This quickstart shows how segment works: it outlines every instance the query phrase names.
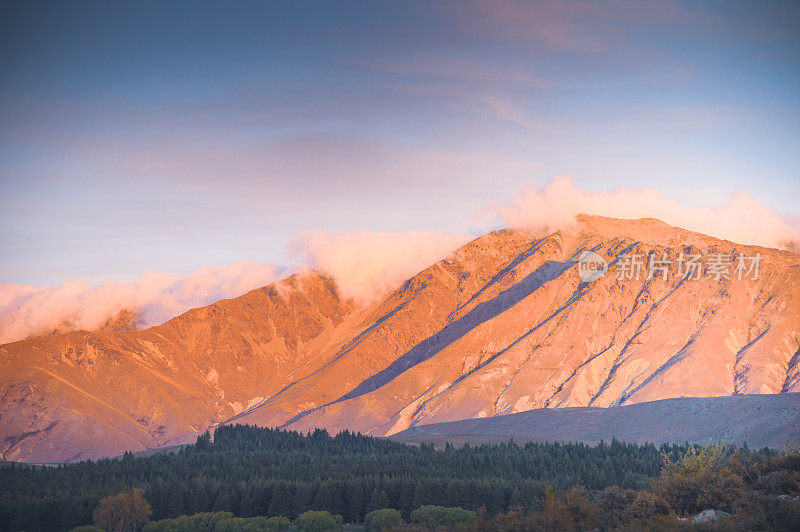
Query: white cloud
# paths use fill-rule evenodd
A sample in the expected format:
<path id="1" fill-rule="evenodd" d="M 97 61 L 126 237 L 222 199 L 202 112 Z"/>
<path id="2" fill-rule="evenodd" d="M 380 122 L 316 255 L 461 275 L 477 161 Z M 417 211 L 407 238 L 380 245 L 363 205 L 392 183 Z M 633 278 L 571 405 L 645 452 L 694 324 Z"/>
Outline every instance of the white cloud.
<path id="1" fill-rule="evenodd" d="M 161 323 L 189 309 L 239 295 L 274 281 L 288 272 L 274 265 L 245 261 L 222 266 L 201 269 L 185 276 L 156 271 L 145 273 L 136 282 L 107 283 L 95 286 L 76 281 L 68 281 L 54 287 L 0 283 L 0 344 L 59 329 L 96 329 L 123 310 L 134 311 L 138 328 Z M 800 215 L 780 216 L 743 192 L 734 193 L 728 201 L 719 205 L 684 206 L 651 188 L 635 189 L 622 188 L 612 192 L 593 192 L 577 188 L 569 176 L 559 176 L 544 187 L 527 189 L 506 203 L 492 206 L 488 210 L 505 225 L 552 231 L 572 225 L 580 213 L 621 218 L 658 218 L 672 225 L 741 243 L 800 249 Z M 468 235 L 418 231 L 381 233 L 364 230 L 336 233 L 321 230 L 304 232 L 289 244 L 290 250 L 305 262 L 301 267 L 321 270 L 334 278 L 342 296 L 363 303 L 369 303 L 393 290 L 410 277 L 450 254 L 473 237 Z"/>
<path id="2" fill-rule="evenodd" d="M 325 231 L 309 231 L 291 243 L 291 249 L 304 258 L 309 267 L 324 271 L 334 278 L 342 296 L 366 303 L 396 288 L 405 280 L 445 257 L 470 240 L 471 236 L 434 232 L 415 231 L 392 233 L 379 233 L 363 230 L 335 234 Z"/>
<path id="3" fill-rule="evenodd" d="M 200 269 L 188 275 L 179 275 L 158 271 L 147 272 L 134 282 L 106 283 L 94 286 L 79 281 L 67 281 L 56 287 L 22 285 L 4 282 L 0 284 L 0 343 L 18 340 L 32 335 L 49 333 L 54 330 L 97 329 L 124 309 L 136 313 L 136 326 L 145 327 L 161 323 L 192 308 L 206 305 L 224 298 L 234 297 L 274 281 L 281 272 L 276 266 L 246 260 L 226 265 Z"/>
<path id="4" fill-rule="evenodd" d="M 611 192 L 592 192 L 575 187 L 572 178 L 563 174 L 542 188 L 531 188 L 514 197 L 506 204 L 494 205 L 491 209 L 504 223 L 514 227 L 530 227 L 547 230 L 554 230 L 574 224 L 576 215 L 585 214 L 631 219 L 636 218 L 657 218 L 669 224 L 723 239 L 745 244 L 753 244 L 777 248 L 794 247 L 800 240 L 800 221 L 796 215 L 782 216 L 761 204 L 745 192 L 734 192 L 726 202 L 716 206 L 708 205 L 686 206 L 664 196 L 653 188 L 637 189 L 621 188 Z"/>

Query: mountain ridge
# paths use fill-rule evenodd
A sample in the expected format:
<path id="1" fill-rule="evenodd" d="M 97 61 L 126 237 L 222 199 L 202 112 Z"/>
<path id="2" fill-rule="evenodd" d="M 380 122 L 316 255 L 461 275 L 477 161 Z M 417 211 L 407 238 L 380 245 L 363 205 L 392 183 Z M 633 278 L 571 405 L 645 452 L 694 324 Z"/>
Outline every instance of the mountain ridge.
<path id="1" fill-rule="evenodd" d="M 347 428 L 375 435 L 393 434 L 421 424 L 489 416 L 544 407 L 628 404 L 681 395 L 727 395 L 797 391 L 800 374 L 800 254 L 737 244 L 672 227 L 655 219 L 626 220 L 581 216 L 574 227 L 547 234 L 526 230 L 501 230 L 485 234 L 405 281 L 397 290 L 369 304 L 341 300 L 334 280 L 313 270 L 178 316 L 161 325 L 140 331 L 79 331 L 0 345 L 0 409 L 0 433 L 3 459 L 43 462 L 89 458 L 190 441 L 211 425 L 238 422 L 305 430 L 319 426 L 334 431 Z M 585 250 L 600 254 L 614 267 L 624 254 L 761 253 L 765 259 L 759 280 L 616 279 L 613 272 L 588 283 L 577 277 L 576 262 Z"/>

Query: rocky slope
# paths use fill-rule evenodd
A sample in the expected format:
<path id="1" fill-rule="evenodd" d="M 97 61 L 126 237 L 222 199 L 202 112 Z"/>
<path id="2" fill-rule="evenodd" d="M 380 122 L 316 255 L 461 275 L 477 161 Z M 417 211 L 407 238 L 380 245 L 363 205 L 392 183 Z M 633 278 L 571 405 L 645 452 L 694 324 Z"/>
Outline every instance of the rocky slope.
<path id="1" fill-rule="evenodd" d="M 575 228 L 544 236 L 522 231 L 499 231 L 482 236 L 413 277 L 386 298 L 364 307 L 339 298 L 332 280 L 312 272 L 183 315 L 145 331 L 74 332 L 0 346 L 0 434 L 4 459 L 46 461 L 94 457 L 189 440 L 210 425 L 229 421 L 302 429 L 319 426 L 335 431 L 346 428 L 385 436 L 422 424 L 565 406 L 615 406 L 672 397 L 781 393 L 800 390 L 800 255 L 791 252 L 744 246 L 671 227 L 656 220 L 620 220 L 583 216 Z M 678 275 L 680 253 L 735 257 L 728 276 L 695 279 Z M 589 249 L 611 263 L 606 276 L 584 283 L 578 275 L 578 258 Z M 758 279 L 734 273 L 738 254 L 761 257 Z M 639 279 L 617 278 L 626 256 L 640 255 L 644 265 Z M 673 261 L 665 278 L 660 271 L 648 279 L 647 255 L 664 258 Z"/>
<path id="2" fill-rule="evenodd" d="M 351 305 L 338 299 L 331 279 L 316 277 L 294 277 L 233 299 L 188 312 L 160 326 L 141 331 L 113 332 L 75 332 L 12 343 L 0 347 L 0 434 L 4 459 L 44 462 L 114 455 L 125 449 L 137 450 L 190 440 L 210 425 L 234 415 L 278 391 L 294 377 L 325 363 L 320 357 L 334 344 L 352 335 Z"/>

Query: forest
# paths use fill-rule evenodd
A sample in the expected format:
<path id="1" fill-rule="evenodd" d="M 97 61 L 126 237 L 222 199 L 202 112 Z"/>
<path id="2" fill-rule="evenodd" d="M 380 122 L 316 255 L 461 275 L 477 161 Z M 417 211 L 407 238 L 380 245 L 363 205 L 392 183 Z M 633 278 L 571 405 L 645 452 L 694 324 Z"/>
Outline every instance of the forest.
<path id="1" fill-rule="evenodd" d="M 768 529 L 783 527 L 770 516 L 777 511 L 792 525 L 800 523 L 799 503 L 793 498 L 800 488 L 800 458 L 795 448 L 783 452 L 714 445 L 699 448 L 686 445 L 639 445 L 614 441 L 593 446 L 577 443 L 508 443 L 436 450 L 432 445 L 413 446 L 347 432 L 332 436 L 322 429 L 306 434 L 242 425 L 220 427 L 199 437 L 196 444 L 170 452 L 139 456 L 129 453 L 117 458 L 46 467 L 7 463 L 0 470 L 0 530 L 52 531 L 92 524 L 101 499 L 135 490 L 148 504 L 148 519 L 155 522 L 187 516 L 215 513 L 233 518 L 284 518 L 288 523 L 315 511 L 340 516 L 342 523 L 362 523 L 371 512 L 393 508 L 405 522 L 421 507 L 456 508 L 474 512 L 481 529 L 516 530 L 553 528 L 549 523 L 560 515 L 565 519 L 558 528 L 618 528 L 626 523 L 670 519 L 678 525 L 683 517 L 711 507 L 732 514 L 761 511 L 760 522 Z M 617 523 L 599 522 L 613 514 L 607 505 L 619 505 Z M 739 508 L 748 499 L 759 508 Z"/>

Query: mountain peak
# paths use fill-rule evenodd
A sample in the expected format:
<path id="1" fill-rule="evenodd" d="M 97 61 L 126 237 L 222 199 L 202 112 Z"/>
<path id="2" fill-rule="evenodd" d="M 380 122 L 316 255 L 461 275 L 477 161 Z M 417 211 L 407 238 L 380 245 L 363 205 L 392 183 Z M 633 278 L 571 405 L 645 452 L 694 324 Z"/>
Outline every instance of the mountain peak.
<path id="1" fill-rule="evenodd" d="M 219 423 L 240 422 L 305 430 L 314 427 L 387 435 L 423 424 L 565 406 L 614 406 L 680 396 L 715 396 L 800 391 L 800 270 L 796 254 L 743 246 L 670 226 L 656 219 L 623 220 L 580 215 L 575 226 L 545 236 L 529 230 L 500 230 L 478 237 L 411 278 L 387 296 L 368 304 L 341 299 L 333 278 L 311 269 L 242 295 L 187 312 L 164 324 L 140 332 L 83 331 L 37 338 L 0 346 L 0 431 L 5 459 L 39 461 L 83 459 L 193 440 L 198 432 Z M 700 255 L 754 251 L 763 255 L 758 276 L 739 279 L 735 276 L 678 276 L 677 256 L 689 246 Z M 668 275 L 619 276 L 613 269 L 623 253 L 650 254 L 671 257 Z M 610 263 L 608 273 L 585 283 L 578 275 L 577 258 L 590 248 Z"/>

